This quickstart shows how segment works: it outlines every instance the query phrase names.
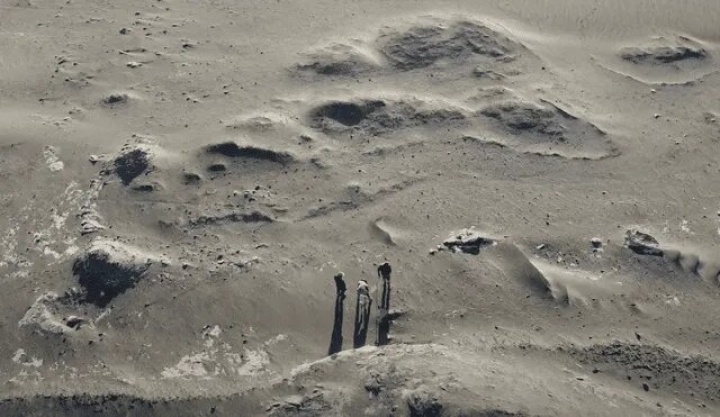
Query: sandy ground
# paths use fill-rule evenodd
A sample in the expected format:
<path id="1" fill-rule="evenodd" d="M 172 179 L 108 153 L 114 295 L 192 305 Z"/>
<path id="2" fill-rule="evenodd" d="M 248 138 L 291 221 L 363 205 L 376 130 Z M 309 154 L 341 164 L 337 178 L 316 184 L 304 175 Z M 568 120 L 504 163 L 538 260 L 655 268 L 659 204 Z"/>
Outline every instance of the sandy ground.
<path id="1" fill-rule="evenodd" d="M 720 165 L 720 2 L 647 0 L 458 1 L 222 0 L 94 1 L 0 0 L 0 416 L 156 415 L 301 416 L 711 416 L 720 414 L 720 282 Z M 386 261 L 392 265 L 389 345 L 375 346 L 382 284 L 376 267 Z M 370 298 L 366 346 L 355 348 L 356 284 L 367 280 Z M 342 270 L 348 291 L 337 298 L 333 276 Z"/>

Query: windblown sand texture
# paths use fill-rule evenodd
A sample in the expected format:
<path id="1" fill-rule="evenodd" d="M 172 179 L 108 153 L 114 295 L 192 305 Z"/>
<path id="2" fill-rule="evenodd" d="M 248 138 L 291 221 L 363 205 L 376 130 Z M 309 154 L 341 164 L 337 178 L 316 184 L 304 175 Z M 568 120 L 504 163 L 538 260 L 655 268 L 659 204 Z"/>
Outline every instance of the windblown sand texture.
<path id="1" fill-rule="evenodd" d="M 0 0 L 0 335 L 0 416 L 486 416 L 720 416 L 720 1 L 633 0 L 405 1 L 396 0 L 98 1 Z M 392 268 L 388 345 L 375 347 L 380 281 L 376 268 L 387 260 Z M 358 280 L 367 280 L 371 302 L 365 345 L 354 349 Z M 343 271 L 347 291 L 342 297 L 332 277 Z"/>

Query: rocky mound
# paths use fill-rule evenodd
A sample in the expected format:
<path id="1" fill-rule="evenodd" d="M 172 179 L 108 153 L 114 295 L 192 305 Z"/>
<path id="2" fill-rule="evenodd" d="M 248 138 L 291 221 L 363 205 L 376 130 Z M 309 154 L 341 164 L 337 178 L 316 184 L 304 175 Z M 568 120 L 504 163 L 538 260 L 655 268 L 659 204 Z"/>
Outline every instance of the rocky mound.
<path id="1" fill-rule="evenodd" d="M 510 60 L 512 52 L 520 48 L 519 44 L 491 29 L 478 23 L 466 21 L 414 26 L 404 31 L 392 33 L 382 36 L 378 41 L 381 51 L 395 68 L 402 70 L 410 70 L 428 67 L 439 62 L 459 62 L 466 61 L 472 57 L 478 57 L 495 60 Z"/>

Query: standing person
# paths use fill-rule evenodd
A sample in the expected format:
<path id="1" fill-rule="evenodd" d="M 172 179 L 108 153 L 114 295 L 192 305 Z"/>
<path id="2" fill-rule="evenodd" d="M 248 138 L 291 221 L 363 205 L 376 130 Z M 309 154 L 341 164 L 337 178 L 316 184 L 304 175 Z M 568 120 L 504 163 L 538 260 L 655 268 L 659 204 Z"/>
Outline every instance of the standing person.
<path id="1" fill-rule="evenodd" d="M 344 274 L 341 272 L 334 276 L 336 291 L 335 307 L 334 316 L 334 321 L 330 345 L 328 352 L 328 355 L 332 355 L 341 351 L 343 341 L 342 334 L 342 330 L 344 307 L 344 301 L 346 297 L 345 293 L 347 288 L 343 278 Z"/>
<path id="2" fill-rule="evenodd" d="M 372 300 L 370 296 L 369 286 L 366 280 L 360 280 L 358 283 L 356 309 L 354 341 L 354 347 L 357 348 L 364 346 L 366 342 L 371 308 Z"/>
<path id="3" fill-rule="evenodd" d="M 382 289 L 382 294 L 380 302 L 378 305 L 378 309 L 384 309 L 389 311 L 390 307 L 390 278 L 392 270 L 391 265 L 387 262 L 385 262 L 379 266 L 378 265 L 377 271 L 378 277 L 381 281 Z"/>
<path id="4" fill-rule="evenodd" d="M 388 338 L 390 323 L 389 316 L 391 292 L 390 278 L 392 269 L 388 262 L 385 262 L 377 268 L 378 277 L 382 282 L 378 284 L 378 288 L 382 285 L 382 292 L 380 301 L 378 305 L 378 331 L 376 343 L 379 346 L 386 345 L 390 339 Z"/>

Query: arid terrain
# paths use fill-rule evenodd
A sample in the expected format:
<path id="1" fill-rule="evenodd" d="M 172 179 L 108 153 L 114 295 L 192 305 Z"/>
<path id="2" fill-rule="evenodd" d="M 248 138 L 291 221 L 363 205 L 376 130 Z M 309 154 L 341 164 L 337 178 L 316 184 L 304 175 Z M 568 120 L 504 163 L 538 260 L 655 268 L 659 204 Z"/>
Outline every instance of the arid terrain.
<path id="1" fill-rule="evenodd" d="M 341 0 L 0 0 L 0 416 L 408 416 L 412 417 L 599 416 L 720 416 L 720 4 L 717 0 L 519 0 L 515 1 Z M 386 261 L 392 266 L 388 345 L 376 346 L 382 280 L 376 269 Z M 371 299 L 366 346 L 354 335 L 358 280 L 367 280 Z M 348 291 L 337 296 L 333 276 L 342 271 Z"/>

